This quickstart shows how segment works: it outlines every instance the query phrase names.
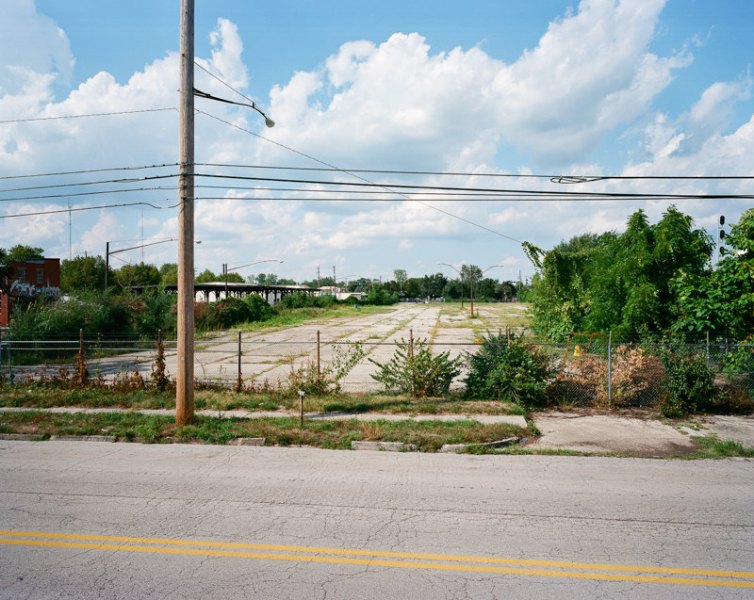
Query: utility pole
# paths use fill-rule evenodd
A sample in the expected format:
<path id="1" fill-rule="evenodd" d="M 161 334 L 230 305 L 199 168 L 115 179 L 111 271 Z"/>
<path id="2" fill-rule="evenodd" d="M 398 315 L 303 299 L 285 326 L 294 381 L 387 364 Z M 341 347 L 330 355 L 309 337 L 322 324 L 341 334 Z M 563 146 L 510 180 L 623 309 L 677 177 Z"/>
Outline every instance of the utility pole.
<path id="1" fill-rule="evenodd" d="M 337 266 L 333 265 L 333 295 L 336 296 L 336 286 L 337 282 L 336 275 L 336 267 Z"/>
<path id="2" fill-rule="evenodd" d="M 318 266 L 316 270 L 317 276 L 317 288 L 321 287 L 320 286 L 320 267 Z"/>
<path id="3" fill-rule="evenodd" d="M 194 0 L 181 0 L 180 33 L 179 165 L 178 274 L 176 408 L 176 424 L 180 426 L 191 422 L 194 417 L 194 273 Z"/>
<path id="4" fill-rule="evenodd" d="M 225 297 L 227 300 L 228 294 L 228 267 L 227 263 L 222 264 L 225 287 Z"/>

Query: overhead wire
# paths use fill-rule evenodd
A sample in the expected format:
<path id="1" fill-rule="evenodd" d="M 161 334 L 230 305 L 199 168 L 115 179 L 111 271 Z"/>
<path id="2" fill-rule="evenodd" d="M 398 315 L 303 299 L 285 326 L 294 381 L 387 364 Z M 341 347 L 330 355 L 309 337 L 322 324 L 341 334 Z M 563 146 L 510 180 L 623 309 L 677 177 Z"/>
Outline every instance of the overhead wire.
<path id="1" fill-rule="evenodd" d="M 148 113 L 168 111 L 177 111 L 176 107 L 163 107 L 161 108 L 132 110 L 97 113 L 93 113 L 76 115 L 66 115 L 47 117 L 38 117 L 0 120 L 0 124 L 8 124 L 58 120 L 75 119 L 95 117 L 112 116 L 143 113 Z"/>
<path id="2" fill-rule="evenodd" d="M 84 174 L 108 172 L 129 171 L 173 167 L 179 166 L 178 163 L 165 163 L 159 164 L 140 166 L 112 167 L 92 169 L 84 169 L 68 171 L 51 172 L 8 176 L 0 176 L 0 180 L 16 179 L 40 177 L 62 176 Z"/>
<path id="3" fill-rule="evenodd" d="M 139 206 L 146 206 L 159 210 L 178 207 L 178 203 L 167 206 L 160 206 L 144 201 L 139 202 L 116 204 L 110 204 L 87 207 L 70 207 L 62 209 L 58 209 L 45 211 L 39 211 L 24 213 L 0 215 L 0 219 L 6 219 L 22 217 L 39 216 L 62 213 L 89 211 L 92 210 Z"/>
<path id="4" fill-rule="evenodd" d="M 231 122 L 201 110 L 197 110 L 197 112 L 230 126 L 290 151 L 343 173 L 348 174 L 370 185 L 376 185 L 357 174 L 345 171 L 317 158 L 249 130 Z M 405 194 L 393 190 L 386 186 L 379 186 L 384 188 L 388 192 L 402 196 L 405 200 L 412 201 L 453 218 L 503 238 L 522 244 L 523 242 L 511 236 L 505 234 L 440 208 L 419 200 L 412 199 Z"/>

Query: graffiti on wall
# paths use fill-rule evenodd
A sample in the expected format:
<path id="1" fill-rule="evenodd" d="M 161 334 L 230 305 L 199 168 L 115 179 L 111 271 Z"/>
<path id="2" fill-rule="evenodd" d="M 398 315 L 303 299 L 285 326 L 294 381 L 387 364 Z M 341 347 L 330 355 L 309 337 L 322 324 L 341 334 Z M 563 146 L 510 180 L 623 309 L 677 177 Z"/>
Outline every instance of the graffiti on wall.
<path id="1" fill-rule="evenodd" d="M 17 297 L 28 298 L 42 298 L 46 300 L 57 300 L 60 296 L 60 288 L 51 286 L 36 286 L 22 281 L 14 280 L 10 286 L 9 295 Z"/>

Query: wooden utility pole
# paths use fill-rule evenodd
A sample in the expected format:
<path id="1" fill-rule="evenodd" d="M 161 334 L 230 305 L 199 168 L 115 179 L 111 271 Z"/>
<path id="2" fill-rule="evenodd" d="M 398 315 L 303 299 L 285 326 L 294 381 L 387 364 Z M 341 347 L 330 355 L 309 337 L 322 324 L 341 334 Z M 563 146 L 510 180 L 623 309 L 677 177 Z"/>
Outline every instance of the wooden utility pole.
<path id="1" fill-rule="evenodd" d="M 191 422 L 194 417 L 194 212 L 194 0 L 181 0 L 180 35 L 179 164 L 178 275 L 176 403 L 176 424 L 180 426 Z"/>

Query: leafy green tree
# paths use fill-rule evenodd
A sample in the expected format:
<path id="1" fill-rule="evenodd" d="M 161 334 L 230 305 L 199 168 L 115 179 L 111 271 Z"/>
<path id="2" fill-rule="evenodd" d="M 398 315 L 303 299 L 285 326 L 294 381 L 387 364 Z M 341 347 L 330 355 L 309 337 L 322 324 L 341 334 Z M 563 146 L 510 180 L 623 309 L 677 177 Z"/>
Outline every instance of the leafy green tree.
<path id="1" fill-rule="evenodd" d="M 159 269 L 161 281 L 161 285 L 173 285 L 177 284 L 178 276 L 178 267 L 176 263 L 165 263 Z"/>
<path id="2" fill-rule="evenodd" d="M 33 260 L 39 260 L 44 258 L 44 250 L 40 247 L 34 247 L 18 244 L 8 250 L 6 259 L 9 261 L 14 261 L 21 262 Z"/>
<path id="3" fill-rule="evenodd" d="M 116 273 L 116 279 L 122 288 L 128 288 L 131 286 L 155 286 L 160 284 L 161 278 L 159 271 L 156 266 L 142 262 L 134 265 L 127 264 L 120 267 Z"/>
<path id="4" fill-rule="evenodd" d="M 221 281 L 222 277 L 216 275 L 211 271 L 209 269 L 205 269 L 205 270 L 195 277 L 195 283 L 207 283 Z"/>
<path id="5" fill-rule="evenodd" d="M 63 260 L 61 264 L 61 291 L 64 293 L 70 293 L 75 291 L 92 290 L 103 290 L 105 285 L 105 278 L 106 264 L 104 259 L 99 256 L 79 256 L 69 260 Z M 114 273 L 111 269 L 108 275 L 109 282 L 114 282 Z"/>
<path id="6" fill-rule="evenodd" d="M 749 209 L 742 216 L 738 224 L 732 226 L 726 240 L 731 249 L 718 263 L 716 269 L 702 273 L 684 270 L 671 280 L 671 290 L 677 300 L 674 306 L 674 321 L 672 329 L 677 335 L 694 340 L 702 338 L 708 331 L 713 338 L 743 340 L 754 336 L 754 209 Z"/>
<path id="7" fill-rule="evenodd" d="M 402 292 L 406 283 L 408 278 L 407 273 L 405 269 L 395 269 L 393 272 L 394 276 L 394 280 L 398 287 L 398 290 Z"/>

